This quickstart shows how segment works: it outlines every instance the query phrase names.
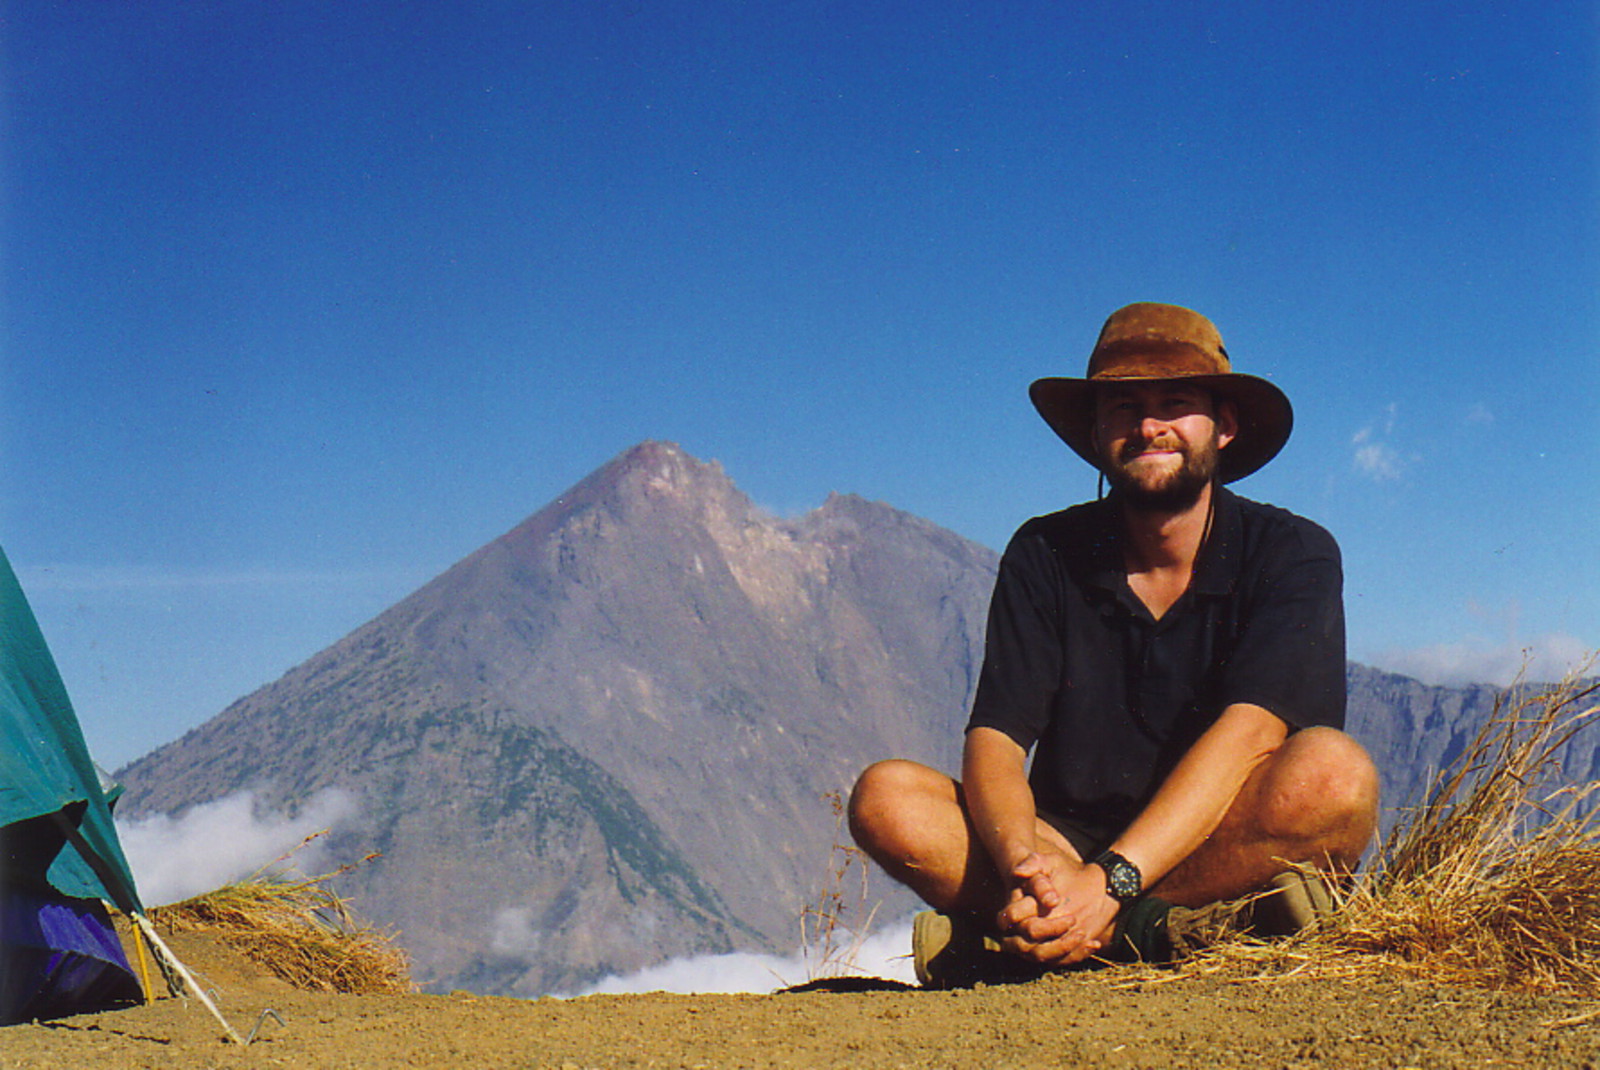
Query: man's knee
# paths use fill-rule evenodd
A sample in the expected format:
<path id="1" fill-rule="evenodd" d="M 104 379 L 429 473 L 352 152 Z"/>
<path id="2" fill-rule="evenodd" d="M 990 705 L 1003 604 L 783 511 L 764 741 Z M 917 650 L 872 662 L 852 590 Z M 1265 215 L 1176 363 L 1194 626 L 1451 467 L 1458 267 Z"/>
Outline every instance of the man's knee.
<path id="1" fill-rule="evenodd" d="M 1379 780 L 1375 764 L 1362 746 L 1350 736 L 1333 728 L 1312 727 L 1293 734 L 1275 756 L 1261 816 L 1269 831 L 1287 838 L 1336 831 L 1348 839 L 1370 837 L 1378 808 Z"/>
<path id="2" fill-rule="evenodd" d="M 932 771 L 917 763 L 901 759 L 892 759 L 874 763 L 861 773 L 850 796 L 847 813 L 850 831 L 857 844 L 872 854 L 898 836 L 905 819 L 905 814 L 914 797 L 927 789 L 927 774 Z"/>

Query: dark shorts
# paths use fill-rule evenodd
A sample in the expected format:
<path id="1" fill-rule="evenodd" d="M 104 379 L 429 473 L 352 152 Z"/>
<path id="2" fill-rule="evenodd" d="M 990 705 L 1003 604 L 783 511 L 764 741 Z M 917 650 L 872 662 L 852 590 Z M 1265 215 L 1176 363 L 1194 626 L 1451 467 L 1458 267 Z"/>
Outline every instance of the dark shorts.
<path id="1" fill-rule="evenodd" d="M 1111 844 L 1122 831 L 1120 827 L 1089 823 L 1079 819 L 1067 818 L 1041 810 L 1037 812 L 1039 818 L 1062 835 L 1078 854 L 1081 860 L 1089 860 Z"/>

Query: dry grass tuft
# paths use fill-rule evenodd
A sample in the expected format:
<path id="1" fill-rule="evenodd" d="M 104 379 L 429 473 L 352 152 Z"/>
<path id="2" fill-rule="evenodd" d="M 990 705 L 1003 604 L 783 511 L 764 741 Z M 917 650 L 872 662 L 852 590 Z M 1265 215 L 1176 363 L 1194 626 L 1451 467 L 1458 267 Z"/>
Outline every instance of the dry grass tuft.
<path id="1" fill-rule="evenodd" d="M 851 843 L 844 829 L 846 806 L 841 793 L 829 792 L 824 797 L 830 806 L 836 823 L 836 834 L 830 850 L 827 882 L 819 891 L 815 902 L 803 906 L 800 917 L 802 955 L 807 967 L 808 981 L 863 975 L 865 971 L 856 962 L 877 908 L 867 908 L 869 867 L 865 853 Z"/>
<path id="2" fill-rule="evenodd" d="M 1433 980 L 1600 999 L 1600 825 L 1590 798 L 1600 784 L 1557 785 L 1561 753 L 1574 734 L 1600 712 L 1593 703 L 1600 684 L 1573 678 L 1538 691 L 1520 687 L 1504 694 L 1472 745 L 1437 781 L 1427 800 L 1388 838 L 1372 871 L 1358 880 L 1337 917 L 1288 942 L 1269 945 L 1241 940 L 1218 947 L 1183 972 L 1246 968 L 1279 975 L 1286 971 L 1324 976 L 1351 976 L 1378 971 L 1398 971 Z"/>
<path id="3" fill-rule="evenodd" d="M 348 901 L 327 888 L 327 882 L 354 867 L 347 866 L 326 875 L 295 880 L 259 873 L 203 895 L 148 911 L 151 920 L 172 931 L 210 934 L 298 989 L 349 994 L 408 993 L 414 991 L 406 955 L 388 935 L 363 924 L 351 912 Z"/>

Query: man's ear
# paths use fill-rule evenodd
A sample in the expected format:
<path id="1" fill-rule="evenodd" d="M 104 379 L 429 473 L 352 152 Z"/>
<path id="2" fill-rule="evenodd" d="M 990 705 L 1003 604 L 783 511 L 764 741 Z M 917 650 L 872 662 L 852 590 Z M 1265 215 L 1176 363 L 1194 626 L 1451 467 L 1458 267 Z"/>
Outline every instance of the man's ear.
<path id="1" fill-rule="evenodd" d="M 1216 408 L 1216 421 L 1218 449 L 1225 447 L 1237 436 L 1238 428 L 1237 406 L 1231 399 L 1220 400 Z"/>

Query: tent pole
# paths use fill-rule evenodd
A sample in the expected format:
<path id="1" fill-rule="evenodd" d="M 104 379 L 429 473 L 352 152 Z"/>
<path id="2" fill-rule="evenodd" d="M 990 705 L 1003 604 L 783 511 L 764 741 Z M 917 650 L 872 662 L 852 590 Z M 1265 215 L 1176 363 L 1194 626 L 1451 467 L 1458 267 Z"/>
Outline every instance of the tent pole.
<path id="1" fill-rule="evenodd" d="M 139 926 L 135 922 L 132 926 L 132 931 L 140 975 L 140 979 L 146 1003 L 150 1004 L 155 1002 L 149 971 L 148 954 L 146 948 L 147 942 Z"/>
<path id="2" fill-rule="evenodd" d="M 229 1038 L 244 1047 L 246 1043 L 227 1021 L 215 1004 L 200 986 L 187 969 L 159 936 L 144 914 L 140 912 L 131 915 L 139 929 L 149 940 L 153 949 L 176 971 L 193 993 L 224 1028 Z"/>

